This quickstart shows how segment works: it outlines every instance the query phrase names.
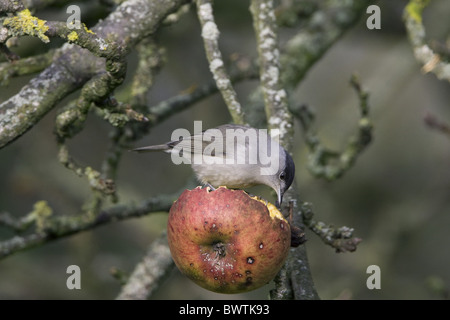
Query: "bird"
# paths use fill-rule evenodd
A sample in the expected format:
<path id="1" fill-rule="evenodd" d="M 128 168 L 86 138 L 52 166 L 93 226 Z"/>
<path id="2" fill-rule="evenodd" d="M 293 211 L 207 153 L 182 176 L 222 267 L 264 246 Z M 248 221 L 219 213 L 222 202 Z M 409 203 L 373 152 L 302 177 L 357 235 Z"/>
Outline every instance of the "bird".
<path id="1" fill-rule="evenodd" d="M 198 180 L 205 185 L 214 189 L 221 186 L 233 189 L 243 189 L 257 185 L 265 185 L 270 187 L 277 193 L 276 206 L 280 209 L 283 196 L 293 182 L 295 174 L 295 165 L 291 156 L 280 144 L 270 137 L 266 129 L 257 129 L 246 125 L 230 124 L 225 124 L 220 126 L 191 134 L 186 129 L 171 135 L 177 139 L 161 144 L 141 147 L 130 150 L 138 152 L 145 152 L 162 151 L 171 154 L 172 161 L 176 164 L 186 163 L 190 164 Z M 185 134 L 180 136 L 181 132 Z"/>

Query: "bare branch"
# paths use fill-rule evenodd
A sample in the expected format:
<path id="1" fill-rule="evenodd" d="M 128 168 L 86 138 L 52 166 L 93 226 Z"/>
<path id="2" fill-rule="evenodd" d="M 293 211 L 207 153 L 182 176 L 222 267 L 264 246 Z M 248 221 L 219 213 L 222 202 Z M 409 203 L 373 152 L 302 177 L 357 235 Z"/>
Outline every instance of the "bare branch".
<path id="1" fill-rule="evenodd" d="M 348 1 L 323 1 L 319 2 L 313 1 L 313 4 L 309 4 L 317 7 L 306 26 L 303 28 L 286 43 L 281 60 L 282 71 L 281 75 L 284 83 L 288 91 L 294 90 L 298 83 L 303 79 L 307 72 L 342 35 L 354 25 L 365 12 L 368 5 L 372 4 L 377 1 L 371 0 L 352 0 Z"/>
<path id="2" fill-rule="evenodd" d="M 358 95 L 360 113 L 361 115 L 359 120 L 357 133 L 349 139 L 346 147 L 341 152 L 328 149 L 322 145 L 313 128 L 314 118 L 314 114 L 306 105 L 298 106 L 293 106 L 291 109 L 292 113 L 299 119 L 303 129 L 305 142 L 310 151 L 308 163 L 308 168 L 312 174 L 318 177 L 322 177 L 328 180 L 334 180 L 340 177 L 352 167 L 358 157 L 366 148 L 372 140 L 372 124 L 369 118 L 368 93 L 363 90 L 356 76 L 352 76 L 350 83 Z"/>
<path id="3" fill-rule="evenodd" d="M 429 112 L 427 112 L 424 118 L 425 123 L 428 127 L 444 134 L 450 138 L 450 125 Z"/>
<path id="4" fill-rule="evenodd" d="M 33 56 L 22 59 L 18 59 L 14 61 L 14 63 L 5 62 L 0 64 L 0 87 L 8 84 L 9 79 L 17 76 L 21 76 L 30 74 L 35 73 L 41 71 L 47 67 L 52 63 L 55 51 L 54 50 L 50 50 L 43 54 Z"/>
<path id="5" fill-rule="evenodd" d="M 274 280 L 275 284 L 275 289 L 271 290 L 270 294 L 270 298 L 275 300 L 286 299 L 291 299 L 306 300 L 319 299 L 312 276 L 308 260 L 305 244 L 302 244 L 297 247 L 291 249 L 287 261 Z M 297 186 L 294 179 L 294 182 L 285 194 L 284 198 L 288 203 L 292 203 L 294 205 L 290 208 L 293 212 L 290 224 L 301 229 L 304 229 L 303 218 L 303 207 L 297 205 L 301 202 Z"/>
<path id="6" fill-rule="evenodd" d="M 219 31 L 214 19 L 211 0 L 196 0 L 198 17 L 202 27 L 202 37 L 204 42 L 205 50 L 209 64 L 210 69 L 214 77 L 217 87 L 221 93 L 231 115 L 234 123 L 240 124 L 244 124 L 243 111 L 226 70 L 218 42 L 219 36 Z"/>
<path id="7" fill-rule="evenodd" d="M 263 94 L 267 120 L 270 129 L 278 129 L 280 142 L 285 148 L 289 149 L 293 135 L 293 119 L 288 110 L 288 100 L 286 92 L 281 81 L 280 70 L 280 53 L 278 47 L 274 6 L 272 0 L 252 0 L 250 8 L 253 18 L 254 27 L 257 41 L 261 84 Z"/>
<path id="8" fill-rule="evenodd" d="M 136 267 L 121 291 L 117 298 L 119 300 L 144 300 L 149 298 L 155 291 L 172 270 L 175 265 L 172 259 L 169 247 L 167 241 L 167 235 L 164 231 L 150 246 L 146 254 L 140 263 Z"/>
<path id="9" fill-rule="evenodd" d="M 354 229 L 345 226 L 337 228 L 333 226 L 325 224 L 324 222 L 318 221 L 313 220 L 313 213 L 312 208 L 310 203 L 301 203 L 301 209 L 303 216 L 303 220 L 306 226 L 322 239 L 325 244 L 329 245 L 334 248 L 338 252 L 352 252 L 356 250 L 358 244 L 363 240 L 353 236 Z"/>
<path id="10" fill-rule="evenodd" d="M 58 51 L 58 57 L 54 63 L 23 87 L 20 92 L 0 105 L 0 149 L 15 140 L 31 128 L 36 123 L 64 97 L 81 86 L 94 75 L 105 70 L 105 59 L 99 58 L 83 49 L 72 45 L 65 45 Z M 188 0 L 149 1 L 141 0 L 130 0 L 123 3 L 105 19 L 97 24 L 92 30 L 101 38 L 116 42 L 118 46 L 126 48 L 133 46 L 141 40 L 156 31 L 159 25 L 167 15 L 171 13 Z M 130 16 L 136 17 L 132 24 L 129 20 Z"/>
<path id="11" fill-rule="evenodd" d="M 0 13 L 3 13 L 8 12 L 13 13 L 24 9 L 25 8 L 22 2 L 19 0 L 12 1 L 8 0 L 0 0 Z"/>
<path id="12" fill-rule="evenodd" d="M 414 55 L 418 62 L 422 63 L 422 71 L 425 73 L 431 72 L 435 74 L 438 79 L 450 81 L 450 65 L 448 62 L 442 61 L 441 56 L 433 51 L 430 46 L 425 41 L 426 31 L 422 21 L 422 13 L 430 1 L 428 0 L 410 0 L 408 4 L 405 8 L 403 17 L 404 17 L 405 24 L 409 39 L 414 51 Z"/>
<path id="13" fill-rule="evenodd" d="M 159 122 L 176 113 L 211 95 L 217 93 L 219 90 L 215 81 L 210 83 L 207 83 L 200 86 L 191 88 L 180 94 L 172 97 L 148 108 L 149 113 L 147 116 L 151 122 L 155 123 Z M 241 66 L 237 60 L 233 71 L 230 75 L 230 79 L 231 83 L 237 83 L 246 80 L 255 79 L 259 76 L 256 67 L 251 63 L 246 63 Z"/>
<path id="14" fill-rule="evenodd" d="M 177 192 L 173 194 L 161 195 L 153 197 L 143 202 L 139 205 L 127 205 L 121 204 L 103 210 L 96 216 L 85 214 L 70 216 L 62 216 L 52 215 L 46 218 L 42 222 L 42 230 L 37 230 L 32 234 L 21 236 L 16 236 L 8 240 L 0 242 L 0 260 L 14 253 L 40 245 L 84 231 L 92 229 L 109 223 L 123 220 L 147 215 L 154 212 L 168 211 L 180 192 Z M 3 225 L 14 229 L 21 224 L 22 218 L 18 221 L 12 220 L 10 216 L 5 220 L 5 216 L 3 216 Z M 188 187 L 193 183 L 189 182 Z"/>

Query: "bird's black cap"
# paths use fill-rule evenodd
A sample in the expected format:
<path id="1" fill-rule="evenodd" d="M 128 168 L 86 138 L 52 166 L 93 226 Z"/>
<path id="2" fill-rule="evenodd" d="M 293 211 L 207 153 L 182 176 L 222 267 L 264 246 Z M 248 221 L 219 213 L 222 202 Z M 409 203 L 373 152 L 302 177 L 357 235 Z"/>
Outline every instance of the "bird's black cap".
<path id="1" fill-rule="evenodd" d="M 284 172 L 285 170 L 285 190 L 283 190 L 283 193 L 289 188 L 293 181 L 295 176 L 295 166 L 294 162 L 292 158 L 288 152 L 285 152 L 286 156 L 286 166 Z"/>

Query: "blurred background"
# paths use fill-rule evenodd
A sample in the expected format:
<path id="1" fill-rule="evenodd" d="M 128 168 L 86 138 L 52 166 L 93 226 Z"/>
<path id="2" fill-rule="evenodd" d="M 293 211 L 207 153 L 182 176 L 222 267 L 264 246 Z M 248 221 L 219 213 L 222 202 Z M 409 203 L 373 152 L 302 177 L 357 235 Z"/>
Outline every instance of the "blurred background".
<path id="1" fill-rule="evenodd" d="M 414 58 L 401 18 L 406 1 L 377 1 L 381 9 L 381 30 L 367 30 L 365 17 L 326 53 L 309 72 L 294 94 L 296 102 L 310 105 L 316 112 L 316 126 L 323 143 L 330 148 L 341 149 L 356 130 L 359 114 L 357 97 L 349 85 L 350 74 L 357 73 L 364 88 L 370 92 L 371 117 L 374 127 L 374 140 L 352 169 L 339 180 L 332 182 L 316 179 L 306 170 L 307 151 L 297 122 L 294 155 L 297 170 L 296 179 L 303 200 L 313 204 L 316 219 L 337 226 L 345 225 L 355 229 L 355 235 L 363 239 L 356 252 L 339 254 L 324 244 L 311 232 L 307 230 L 307 249 L 313 277 L 320 297 L 324 299 L 440 299 L 449 297 L 450 279 L 450 232 L 450 137 L 425 126 L 424 117 L 428 112 L 450 124 L 450 91 L 448 82 L 440 81 L 432 74 L 423 74 Z M 114 299 L 120 291 L 120 283 L 109 274 L 112 267 L 131 273 L 151 243 L 166 228 L 167 214 L 162 212 L 105 226 L 13 255 L 0 261 L 0 299 Z M 87 182 L 62 166 L 57 159 L 57 149 L 53 131 L 56 108 L 20 139 L 0 151 L 0 210 L 19 217 L 31 212 L 36 201 L 46 200 L 56 215 L 76 215 L 91 192 Z M 167 49 L 167 63 L 157 78 L 149 98 L 149 104 L 155 104 L 195 85 L 209 83 L 211 79 L 195 14 L 192 10 L 176 24 L 163 29 L 156 39 Z M 119 167 L 117 185 L 120 203 L 138 203 L 159 193 L 172 193 L 182 188 L 192 175 L 190 167 L 173 165 L 167 154 L 135 154 L 126 152 Z M 216 0 L 214 9 L 221 36 L 220 42 L 224 58 L 236 52 L 254 57 L 257 52 L 247 0 Z M 135 145 L 140 146 L 168 141 L 175 128 L 193 130 L 193 120 L 202 120 L 204 129 L 229 122 L 230 117 L 220 96 L 216 94 L 163 122 Z M 109 125 L 91 113 L 84 130 L 69 142 L 70 151 L 80 164 L 99 169 L 108 143 Z M 232 295 L 214 294 L 195 285 L 175 269 L 152 298 L 162 299 L 266 299 L 271 285 L 246 294 Z M 449 33 L 450 1 L 434 0 L 425 11 L 424 18 L 428 38 L 446 43 Z M 48 46 L 33 38 L 21 38 L 15 51 L 23 57 L 46 51 Z M 96 2 L 80 3 L 83 22 L 90 26 L 106 14 Z M 74 264 L 81 267 L 81 290 L 68 290 L 66 268 Z M 7 87 L 0 87 L 0 103 L 14 95 L 32 76 L 12 80 Z M 377 264 L 381 269 L 381 290 L 368 290 L 366 268 Z M 36 12 L 39 18 L 66 20 L 65 6 Z M 235 86 L 243 104 L 257 85 L 256 81 L 248 81 Z M 137 57 L 131 53 L 127 79 L 116 96 L 125 96 Z M 0 241 L 11 238 L 14 234 L 0 225 Z M 252 192 L 271 197 L 270 191 L 262 187 Z M 281 39 L 292 31 L 280 29 Z M 61 42 L 53 39 L 50 46 L 59 47 Z"/>

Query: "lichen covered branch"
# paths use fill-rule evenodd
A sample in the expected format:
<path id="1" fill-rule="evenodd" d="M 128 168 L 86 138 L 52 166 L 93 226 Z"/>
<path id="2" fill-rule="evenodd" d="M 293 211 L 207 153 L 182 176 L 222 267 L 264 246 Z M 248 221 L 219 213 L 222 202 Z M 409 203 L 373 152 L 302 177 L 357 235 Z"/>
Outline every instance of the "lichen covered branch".
<path id="1" fill-rule="evenodd" d="M 450 124 L 441 119 L 437 116 L 429 112 L 427 112 L 424 118 L 424 121 L 426 125 L 430 128 L 439 132 L 445 135 L 449 138 L 450 138 Z"/>
<path id="2" fill-rule="evenodd" d="M 100 73 L 105 71 L 105 60 L 79 47 L 68 45 L 64 45 L 57 53 L 57 59 L 39 75 L 34 78 L 16 94 L 0 105 L 0 149 L 12 142 L 30 129 L 63 98 Z M 136 45 L 139 41 L 155 32 L 167 15 L 175 11 L 182 5 L 188 0 L 151 1 L 137 0 L 131 0 L 122 3 L 107 17 L 91 29 L 98 37 L 116 43 L 115 48 L 120 48 L 124 51 Z M 111 57 L 110 73 L 121 64 Z M 42 32 L 35 30 L 44 39 L 46 30 Z M 133 17 L 132 22 L 129 17 Z"/>
<path id="3" fill-rule="evenodd" d="M 280 63 L 280 55 L 277 37 L 276 24 L 273 1 L 271 0 L 252 0 L 250 10 L 252 14 L 258 49 L 258 58 L 260 69 L 260 77 L 266 113 L 269 129 L 279 129 L 279 139 L 281 143 L 285 148 L 289 149 L 293 135 L 293 119 L 288 110 L 288 97 L 281 80 Z"/>
<path id="4" fill-rule="evenodd" d="M 163 232 L 160 237 L 153 241 L 141 262 L 137 264 L 133 272 L 130 276 L 127 282 L 123 287 L 117 298 L 119 300 L 146 300 L 156 291 L 164 279 L 168 276 L 175 265 L 172 259 L 169 247 L 167 241 L 167 236 L 166 232 Z"/>
<path id="5" fill-rule="evenodd" d="M 14 63 L 6 62 L 0 63 L 0 86 L 4 86 L 8 84 L 9 80 L 14 77 L 32 74 L 43 70 L 47 67 L 52 63 L 55 51 L 50 49 L 48 52 L 41 54 L 21 59 L 17 58 Z"/>
<path id="6" fill-rule="evenodd" d="M 438 79 L 450 81 L 450 63 L 442 59 L 441 55 L 435 52 L 426 42 L 426 31 L 422 21 L 422 13 L 430 1 L 428 0 L 410 0 L 407 6 L 405 7 L 403 17 L 409 39 L 414 51 L 414 55 L 418 62 L 422 64 L 422 71 L 425 73 L 431 72 L 435 74 Z"/>
<path id="7" fill-rule="evenodd" d="M 366 148 L 372 140 L 372 124 L 369 118 L 368 93 L 362 88 L 356 76 L 352 76 L 350 83 L 356 92 L 359 100 L 360 118 L 358 125 L 357 133 L 350 138 L 344 150 L 340 152 L 326 148 L 320 141 L 314 129 L 314 122 L 315 116 L 311 109 L 304 105 L 299 105 L 291 107 L 291 111 L 300 121 L 304 134 L 304 140 L 310 152 L 308 160 L 308 169 L 313 175 L 330 180 L 334 180 L 340 177 L 352 167 L 358 157 Z"/>
<path id="8" fill-rule="evenodd" d="M 244 118 L 242 108 L 237 98 L 237 95 L 233 87 L 229 76 L 226 70 L 218 42 L 219 38 L 219 30 L 214 20 L 212 5 L 212 0 L 196 0 L 198 18 L 201 24 L 202 30 L 201 34 L 203 39 L 206 54 L 209 64 L 210 70 L 213 74 L 216 85 L 225 101 L 234 123 L 240 124 L 244 124 Z"/>
<path id="9" fill-rule="evenodd" d="M 305 300 L 313 300 L 320 299 L 315 287 L 309 263 L 305 245 L 300 245 L 291 249 L 287 261 L 274 280 L 275 284 L 275 288 L 270 291 L 270 298 L 274 300 L 284 300 L 288 299 Z M 304 229 L 303 214 L 303 207 L 298 205 L 301 201 L 295 181 L 289 190 L 285 193 L 284 200 L 292 204 L 292 218 L 290 224 L 302 230 Z"/>
<path id="10" fill-rule="evenodd" d="M 103 210 L 97 215 L 83 214 L 70 216 L 66 215 L 46 214 L 51 209 L 43 203 L 37 203 L 33 212 L 17 220 L 4 213 L 0 217 L 0 226 L 6 227 L 15 231 L 23 231 L 30 228 L 33 222 L 36 226 L 34 231 L 26 235 L 17 235 L 8 240 L 0 241 L 0 260 L 14 253 L 44 244 L 59 239 L 109 223 L 142 216 L 155 212 L 168 211 L 172 204 L 179 194 L 179 192 L 156 196 L 149 199 L 138 205 L 129 205 L 119 204 Z"/>
<path id="11" fill-rule="evenodd" d="M 301 203 L 301 209 L 305 225 L 323 240 L 323 242 L 330 246 L 336 250 L 336 252 L 352 252 L 356 250 L 358 244 L 363 240 L 360 238 L 353 236 L 354 229 L 349 227 L 343 226 L 337 228 L 333 226 L 320 221 L 313 220 L 313 211 L 310 203 Z"/>
<path id="12" fill-rule="evenodd" d="M 0 0 L 0 14 L 3 13 L 11 13 L 19 11 L 24 9 L 24 7 L 23 3 L 19 0 L 12 0 L 14 1 L 8 0 Z"/>

